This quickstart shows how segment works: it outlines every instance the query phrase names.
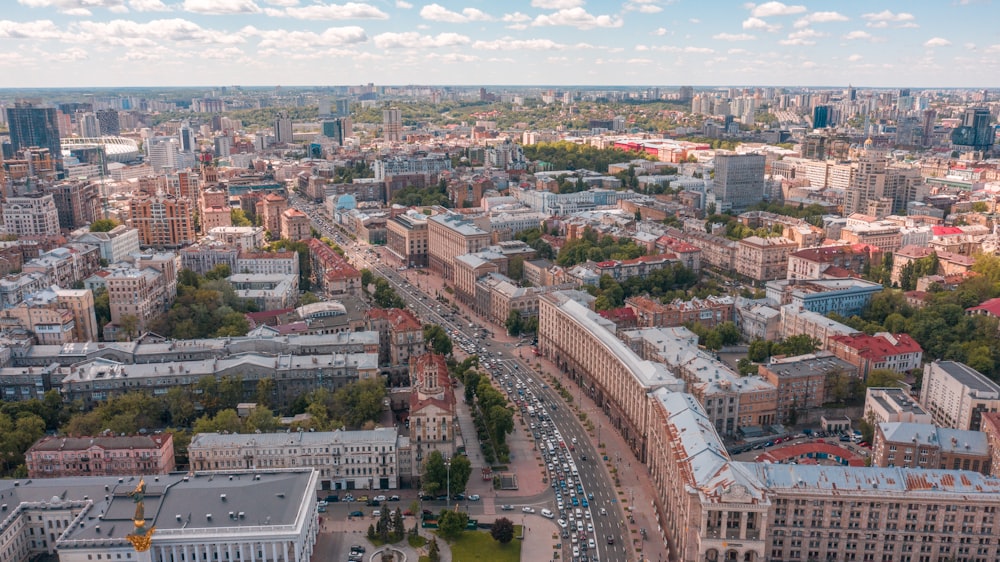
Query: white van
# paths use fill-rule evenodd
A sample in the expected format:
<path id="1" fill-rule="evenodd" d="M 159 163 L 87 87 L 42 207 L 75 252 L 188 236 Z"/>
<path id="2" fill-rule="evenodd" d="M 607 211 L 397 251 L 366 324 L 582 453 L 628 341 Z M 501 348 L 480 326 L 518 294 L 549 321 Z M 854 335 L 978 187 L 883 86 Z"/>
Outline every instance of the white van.
<path id="1" fill-rule="evenodd" d="M 544 517 L 545 517 L 549 519 L 553 519 L 554 517 L 554 513 L 548 509 L 541 509 L 540 514 Z"/>

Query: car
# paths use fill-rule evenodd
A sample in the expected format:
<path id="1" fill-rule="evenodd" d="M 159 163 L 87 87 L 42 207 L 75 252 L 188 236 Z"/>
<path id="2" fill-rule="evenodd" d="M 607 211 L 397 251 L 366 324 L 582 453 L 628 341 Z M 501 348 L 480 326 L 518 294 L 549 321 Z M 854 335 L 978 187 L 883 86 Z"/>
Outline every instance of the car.
<path id="1" fill-rule="evenodd" d="M 576 544 L 579 540 L 578 536 L 576 534 L 572 534 L 571 537 L 571 542 L 574 544 Z"/>
<path id="2" fill-rule="evenodd" d="M 588 493 L 588 496 L 587 496 L 589 500 L 593 500 L 594 499 L 594 495 L 592 491 L 591 493 Z"/>
<path id="3" fill-rule="evenodd" d="M 381 511 L 380 509 L 376 509 L 372 511 L 372 516 L 376 518 L 380 517 L 381 515 Z"/>
<path id="4" fill-rule="evenodd" d="M 469 496 L 468 495 L 468 500 L 473 501 L 479 501 L 481 498 L 482 497 L 478 494 L 473 494 Z"/>
<path id="5" fill-rule="evenodd" d="M 567 521 L 563 519 L 559 518 L 557 522 L 561 528 L 566 529 L 567 527 Z"/>
<path id="6" fill-rule="evenodd" d="M 550 519 L 554 519 L 554 513 L 550 510 L 546 508 L 543 508 L 540 513 L 543 517 Z"/>
<path id="7" fill-rule="evenodd" d="M 374 499 L 368 500 L 370 501 L 365 502 L 367 506 L 371 507 L 375 507 L 381 505 L 381 502 Z"/>
<path id="8" fill-rule="evenodd" d="M 606 537 L 606 541 L 608 545 L 613 545 L 614 543 L 614 539 L 613 535 L 607 535 Z"/>
<path id="9" fill-rule="evenodd" d="M 582 454 L 580 458 L 581 458 L 581 461 L 587 461 L 587 455 L 583 454 Z"/>
<path id="10" fill-rule="evenodd" d="M 452 500 L 458 501 L 465 500 L 465 495 L 462 493 L 457 493 L 452 496 Z"/>
<path id="11" fill-rule="evenodd" d="M 574 557 L 578 557 L 580 554 L 580 550 L 578 546 L 573 546 L 572 552 Z"/>
<path id="12" fill-rule="evenodd" d="M 398 501 L 400 500 L 400 496 L 396 495 L 392 495 L 389 497 L 389 501 Z"/>
<path id="13" fill-rule="evenodd" d="M 588 522 L 587 525 L 587 529 L 589 533 L 593 533 L 594 532 L 594 528 L 593 524 Z"/>
<path id="14" fill-rule="evenodd" d="M 343 499 L 343 501 L 348 502 L 352 502 L 355 500 L 354 499 L 353 495 L 349 494 L 347 494 Z"/>
<path id="15" fill-rule="evenodd" d="M 374 496 L 373 501 L 379 502 L 383 502 L 387 500 L 387 497 L 384 495 L 378 495 Z"/>
<path id="16" fill-rule="evenodd" d="M 423 495 L 420 495 L 420 500 L 425 501 L 433 501 L 435 500 L 435 496 L 425 494 L 421 494 Z"/>
<path id="17" fill-rule="evenodd" d="M 603 506 L 600 510 L 600 514 L 603 516 L 605 516 L 607 515 L 607 511 L 605 507 L 604 509 Z"/>
<path id="18" fill-rule="evenodd" d="M 360 510 L 356 510 L 349 513 L 350 518 L 351 517 L 363 517 L 364 513 Z"/>
<path id="19" fill-rule="evenodd" d="M 350 551 L 353 555 L 353 553 L 365 553 L 366 551 L 365 547 L 361 545 L 353 545 L 350 547 Z"/>
<path id="20" fill-rule="evenodd" d="M 333 494 L 326 496 L 325 501 L 329 503 L 336 503 L 340 501 L 338 496 Z"/>
<path id="21" fill-rule="evenodd" d="M 368 502 L 369 500 L 369 496 L 365 495 L 363 495 L 357 500 L 360 502 Z"/>
<path id="22" fill-rule="evenodd" d="M 582 507 L 589 507 L 589 503 L 587 499 L 585 498 L 581 500 L 581 503 Z"/>
<path id="23" fill-rule="evenodd" d="M 522 507 L 522 512 L 532 514 L 530 513 L 535 513 L 535 509 L 529 506 L 526 506 Z"/>

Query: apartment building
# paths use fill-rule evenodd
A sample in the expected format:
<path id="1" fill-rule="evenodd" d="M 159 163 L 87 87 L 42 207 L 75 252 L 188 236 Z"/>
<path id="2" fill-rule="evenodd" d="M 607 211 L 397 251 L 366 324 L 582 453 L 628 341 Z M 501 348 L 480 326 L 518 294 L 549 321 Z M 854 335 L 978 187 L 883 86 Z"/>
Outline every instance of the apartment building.
<path id="1" fill-rule="evenodd" d="M 408 210 L 407 212 L 393 217 L 386 222 L 386 246 L 388 250 L 401 260 L 403 264 L 409 267 L 428 267 L 428 217 L 422 213 L 414 210 Z"/>
<path id="2" fill-rule="evenodd" d="M 209 236 L 224 244 L 232 246 L 242 251 L 247 251 L 260 249 L 264 244 L 265 232 L 263 227 L 250 226 L 244 227 L 226 226 L 213 228 L 208 231 Z"/>
<path id="3" fill-rule="evenodd" d="M 834 336 L 830 338 L 828 348 L 836 356 L 858 367 L 864 379 L 874 369 L 887 369 L 903 373 L 919 368 L 922 363 L 922 347 L 907 334 L 892 334 L 885 332 L 881 332 L 871 335 L 861 333 L 847 336 Z"/>
<path id="4" fill-rule="evenodd" d="M 951 361 L 935 361 L 925 365 L 921 393 L 921 404 L 932 416 L 936 425 L 956 429 L 979 430 L 982 414 L 986 412 L 997 412 L 1000 407 L 1000 386 L 971 367 L 963 363 Z"/>
<path id="5" fill-rule="evenodd" d="M 37 257 L 24 263 L 22 267 L 22 273 L 38 273 L 46 276 L 49 284 L 60 287 L 71 288 L 100 269 L 100 256 L 98 247 L 84 244 L 68 244 L 42 253 Z"/>
<path id="6" fill-rule="evenodd" d="M 644 327 L 661 327 L 682 326 L 690 322 L 701 324 L 709 328 L 713 328 L 722 323 L 733 320 L 734 298 L 727 296 L 709 296 L 704 299 L 694 297 L 690 300 L 685 301 L 678 299 L 666 304 L 644 297 L 640 296 L 626 299 L 625 304 L 634 311 L 637 319 L 638 325 Z"/>
<path id="7" fill-rule="evenodd" d="M 870 425 L 893 422 L 901 422 L 921 424 L 929 424 L 933 422 L 932 416 L 928 413 L 902 388 L 867 388 L 863 417 Z"/>
<path id="8" fill-rule="evenodd" d="M 97 341 L 97 328 L 93 294 L 90 290 L 60 289 L 56 288 L 43 290 L 31 295 L 18 305 L 0 311 L 0 326 L 15 326 L 33 333 L 37 342 L 43 345 L 60 345 L 73 342 Z"/>
<path id="9" fill-rule="evenodd" d="M 191 469 L 195 471 L 253 470 L 264 469 L 312 468 L 318 472 L 317 490 L 390 490 L 399 488 L 399 438 L 394 428 L 378 428 L 370 430 L 319 432 L 236 434 L 202 433 L 194 436 L 188 448 Z"/>
<path id="10" fill-rule="evenodd" d="M 168 292 L 167 280 L 165 275 L 155 268 L 149 267 L 143 269 L 125 268 L 115 270 L 105 277 L 110 307 L 111 322 L 105 326 L 105 341 L 113 341 L 119 335 L 118 330 L 126 332 L 125 337 L 134 337 L 146 330 L 151 321 L 166 311 L 176 295 L 176 287 L 172 294 Z"/>
<path id="11" fill-rule="evenodd" d="M 299 275 L 299 255 L 294 251 L 265 252 L 261 251 L 240 251 L 237 257 L 233 273 L 264 275 Z"/>
<path id="12" fill-rule="evenodd" d="M 825 403 L 834 399 L 839 391 L 842 399 L 847 397 L 850 387 L 861 382 L 857 370 L 854 366 L 835 357 L 829 351 L 817 353 L 779 359 L 772 358 L 770 363 L 759 366 L 759 375 L 776 388 L 778 397 L 776 412 L 780 422 L 795 418 L 796 412 L 819 408 Z M 836 389 L 841 384 L 841 390 Z"/>
<path id="13" fill-rule="evenodd" d="M 286 198 L 280 195 L 274 193 L 270 193 L 259 198 L 256 204 L 257 213 L 261 220 L 261 223 L 266 230 L 274 234 L 279 234 L 281 227 L 281 217 L 284 212 L 289 209 L 289 204 Z"/>
<path id="14" fill-rule="evenodd" d="M 576 300 L 583 297 L 574 291 L 558 291 L 541 296 L 539 302 L 538 348 L 540 353 L 554 362 L 567 377 L 583 388 L 596 402 L 639 459 L 644 462 L 647 454 L 648 438 L 646 412 L 647 394 L 660 387 L 682 392 L 685 383 L 673 375 L 663 364 L 643 360 L 615 336 L 615 325 Z"/>
<path id="15" fill-rule="evenodd" d="M 139 241 L 142 246 L 176 248 L 195 242 L 196 238 L 194 227 L 194 207 L 189 199 L 159 194 L 153 195 L 141 192 L 129 200 L 128 225 L 138 230 Z"/>
<path id="16" fill-rule="evenodd" d="M 925 424 L 902 422 L 885 422 L 875 426 L 872 451 L 872 466 L 887 467 L 895 466 L 926 469 L 933 468 L 971 471 L 990 475 L 991 454 L 986 433 L 978 431 L 959 430 L 947 428 L 939 428 L 932 424 Z"/>
<path id="17" fill-rule="evenodd" d="M 368 312 L 368 329 L 378 333 L 380 365 L 408 365 L 411 359 L 424 354 L 425 350 L 423 335 L 423 326 L 419 319 L 410 311 L 406 309 L 390 309 L 370 308 Z"/>
<path id="18" fill-rule="evenodd" d="M 59 215 L 52 194 L 32 194 L 23 196 L 7 197 L 2 208 L 3 225 L 6 233 L 19 237 L 30 237 L 37 236 L 41 237 L 58 235 L 60 231 Z"/>
<path id="19" fill-rule="evenodd" d="M 118 225 L 108 232 L 87 232 L 77 237 L 74 241 L 79 244 L 95 245 L 99 248 L 100 257 L 110 263 L 120 262 L 129 256 L 140 251 L 139 230 L 123 225 Z"/>
<path id="20" fill-rule="evenodd" d="M 867 266 L 881 262 L 881 253 L 878 249 L 868 246 L 834 245 L 798 250 L 788 255 L 787 279 L 822 279 L 828 276 L 861 275 Z"/>
<path id="21" fill-rule="evenodd" d="M 832 337 L 838 335 L 851 335 L 857 333 L 855 329 L 835 321 L 822 314 L 810 311 L 798 305 L 790 304 L 779 307 L 780 325 L 779 334 L 782 339 L 794 335 L 807 335 L 820 341 L 822 349 L 828 349 Z"/>
<path id="22" fill-rule="evenodd" d="M 453 282 L 454 258 L 460 255 L 478 252 L 490 244 L 490 234 L 459 215 L 449 213 L 434 215 L 428 219 L 428 263 L 430 268 L 441 274 L 447 282 Z"/>
<path id="23" fill-rule="evenodd" d="M 334 298 L 346 295 L 360 296 L 362 288 L 361 283 L 361 273 L 342 256 L 321 240 L 314 238 L 310 238 L 307 243 L 308 244 L 313 280 L 319 290 L 328 297 Z"/>
<path id="24" fill-rule="evenodd" d="M 783 237 L 773 238 L 762 238 L 755 235 L 741 240 L 737 244 L 735 262 L 736 273 L 757 282 L 760 282 L 784 278 L 787 274 L 788 256 L 799 247 L 796 243 Z"/>
<path id="25" fill-rule="evenodd" d="M 281 238 L 294 241 L 306 240 L 311 238 L 311 223 L 307 215 L 303 212 L 297 209 L 287 209 L 281 214 L 280 221 L 280 234 Z"/>
<path id="26" fill-rule="evenodd" d="M 608 275 L 618 282 L 622 282 L 632 277 L 645 277 L 654 271 L 668 268 L 680 262 L 675 254 L 669 253 L 660 255 L 644 256 L 627 260 L 609 260 L 597 262 L 595 272 L 600 276 Z"/>
<path id="27" fill-rule="evenodd" d="M 34 443 L 24 455 L 29 478 L 55 478 L 73 476 L 99 476 L 114 475 L 123 476 L 167 474 L 175 470 L 175 459 L 172 433 L 158 433 L 153 435 L 76 437 L 47 436 Z"/>
<path id="28" fill-rule="evenodd" d="M 767 299 L 777 305 L 793 304 L 810 311 L 825 315 L 834 312 L 845 317 L 861 314 L 862 309 L 870 302 L 871 297 L 884 289 L 882 284 L 855 278 L 837 278 L 833 279 L 785 279 L 769 281 L 765 287 Z"/>

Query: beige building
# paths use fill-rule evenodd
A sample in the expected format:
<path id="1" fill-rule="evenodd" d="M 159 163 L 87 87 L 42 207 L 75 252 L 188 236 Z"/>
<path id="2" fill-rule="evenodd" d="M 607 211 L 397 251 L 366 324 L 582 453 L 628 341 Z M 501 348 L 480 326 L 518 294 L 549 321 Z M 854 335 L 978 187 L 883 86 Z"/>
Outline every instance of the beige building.
<path id="1" fill-rule="evenodd" d="M 137 228 L 141 245 L 149 247 L 177 247 L 193 243 L 196 238 L 194 228 L 194 209 L 189 199 L 167 195 L 150 195 L 143 192 L 129 201 L 129 226 Z"/>
<path id="2" fill-rule="evenodd" d="M 430 268 L 435 271 L 440 272 L 447 282 L 453 282 L 454 258 L 460 255 L 478 252 L 490 244 L 490 234 L 469 221 L 456 214 L 439 214 L 428 218 L 428 263 Z"/>
<path id="3" fill-rule="evenodd" d="M 946 428 L 939 428 L 931 424 L 922 424 L 902 422 L 887 422 L 875 425 L 872 459 L 872 466 L 888 467 L 897 466 L 911 468 L 934 468 L 971 471 L 990 475 L 991 455 L 987 435 L 979 431 L 958 430 Z"/>
<path id="4" fill-rule="evenodd" d="M 979 430 L 982 412 L 997 412 L 1000 407 L 1000 386 L 974 369 L 963 363 L 951 361 L 935 361 L 925 365 L 921 393 L 921 404 L 933 417 L 935 425 L 957 429 Z"/>
<path id="5" fill-rule="evenodd" d="M 264 196 L 257 202 L 257 211 L 261 219 L 261 223 L 265 229 L 275 235 L 279 235 L 281 230 L 281 216 L 289 207 L 287 199 L 280 195 L 272 193 Z"/>
<path id="6" fill-rule="evenodd" d="M 799 248 L 796 243 L 783 237 L 775 238 L 763 238 L 756 236 L 751 236 L 738 242 L 736 256 L 736 273 L 758 282 L 784 278 L 787 274 L 788 256 Z"/>
<path id="7" fill-rule="evenodd" d="M 134 337 L 146 330 L 152 320 L 166 311 L 175 294 L 168 294 L 166 275 L 151 266 L 143 269 L 123 269 L 114 271 L 105 278 L 109 299 L 111 322 L 105 326 L 105 340 L 112 340 L 121 337 Z"/>
<path id="8" fill-rule="evenodd" d="M 404 263 L 407 267 L 428 267 L 428 217 L 421 212 L 410 210 L 386 221 L 386 248 Z"/>
<path id="9" fill-rule="evenodd" d="M 926 412 L 903 388 L 867 388 L 863 417 L 870 425 L 893 422 L 901 422 L 923 424 L 931 424 L 933 420 L 931 415 Z"/>
<path id="10" fill-rule="evenodd" d="M 297 209 L 287 209 L 281 214 L 280 221 L 280 234 L 281 238 L 295 241 L 305 240 L 311 238 L 311 224 L 307 215 L 303 212 Z"/>
<path id="11" fill-rule="evenodd" d="M 16 197 L 6 197 L 2 208 L 3 224 L 6 233 L 19 237 L 46 236 L 54 236 L 59 234 L 60 228 L 57 208 L 52 194 L 35 194 Z"/>
<path id="12" fill-rule="evenodd" d="M 176 469 L 172 433 L 158 433 L 154 435 L 75 437 L 47 436 L 32 445 L 25 455 L 29 478 L 51 478 L 73 476 L 97 476 L 116 475 L 125 476 L 167 474 Z"/>
<path id="13" fill-rule="evenodd" d="M 211 229 L 221 227 L 228 227 L 232 226 L 231 211 L 230 207 L 215 206 L 210 207 L 203 207 L 200 219 L 201 232 L 209 232 Z"/>
<path id="14" fill-rule="evenodd" d="M 800 411 L 820 408 L 826 402 L 834 399 L 837 392 L 846 399 L 852 386 L 860 383 L 857 368 L 827 352 L 778 359 L 772 358 L 770 363 L 759 366 L 759 375 L 777 389 L 777 420 L 782 423 L 794 418 Z"/>

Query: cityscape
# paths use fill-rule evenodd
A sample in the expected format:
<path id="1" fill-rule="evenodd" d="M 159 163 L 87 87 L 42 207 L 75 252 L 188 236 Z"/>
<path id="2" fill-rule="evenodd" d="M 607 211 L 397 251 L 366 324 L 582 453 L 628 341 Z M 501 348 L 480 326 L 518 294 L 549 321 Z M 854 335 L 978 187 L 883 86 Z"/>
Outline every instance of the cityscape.
<path id="1" fill-rule="evenodd" d="M 985 562 L 1000 559 L 1000 183 L 997 39 L 988 0 L 936 5 L 746 3 L 715 7 L 678 1 L 521 0 L 507 4 L 261 0 L 17 0 L 0 22 L 0 245 L 0 562 L 404 562 L 821 562 Z"/>

